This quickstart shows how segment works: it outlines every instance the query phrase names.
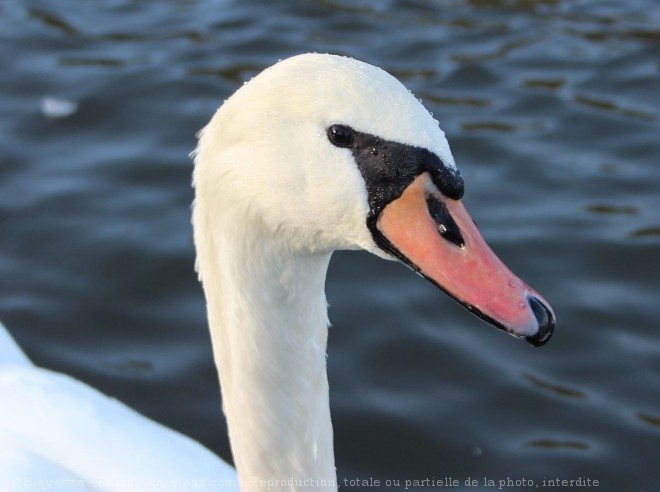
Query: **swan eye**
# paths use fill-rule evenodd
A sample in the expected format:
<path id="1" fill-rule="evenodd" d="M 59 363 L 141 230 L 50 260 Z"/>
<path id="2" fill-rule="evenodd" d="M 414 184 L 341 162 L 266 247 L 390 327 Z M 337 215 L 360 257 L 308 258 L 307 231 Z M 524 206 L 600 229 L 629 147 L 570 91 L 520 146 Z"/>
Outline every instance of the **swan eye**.
<path id="1" fill-rule="evenodd" d="M 335 146 L 340 147 L 348 147 L 352 145 L 354 141 L 355 136 L 354 131 L 352 128 L 342 125 L 331 125 L 327 130 L 327 134 L 329 139 Z"/>

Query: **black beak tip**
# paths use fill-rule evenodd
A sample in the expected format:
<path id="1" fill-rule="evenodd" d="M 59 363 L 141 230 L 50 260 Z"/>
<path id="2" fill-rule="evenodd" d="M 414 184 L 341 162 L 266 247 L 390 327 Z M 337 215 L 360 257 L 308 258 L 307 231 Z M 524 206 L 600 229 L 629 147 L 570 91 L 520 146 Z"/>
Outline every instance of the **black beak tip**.
<path id="1" fill-rule="evenodd" d="M 534 296 L 529 296 L 528 302 L 538 322 L 538 330 L 536 334 L 532 336 L 525 337 L 525 340 L 532 345 L 538 347 L 544 345 L 551 337 L 553 333 L 555 325 L 555 320 L 554 315 L 548 306 L 536 297 Z"/>

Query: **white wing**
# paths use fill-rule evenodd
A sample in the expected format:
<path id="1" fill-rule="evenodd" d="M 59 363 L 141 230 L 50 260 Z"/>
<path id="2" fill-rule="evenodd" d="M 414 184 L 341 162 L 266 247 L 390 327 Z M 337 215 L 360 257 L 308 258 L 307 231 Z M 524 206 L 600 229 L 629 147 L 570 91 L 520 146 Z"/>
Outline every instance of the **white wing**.
<path id="1" fill-rule="evenodd" d="M 58 490 L 128 490 L 132 491 L 169 489 L 188 490 L 239 490 L 235 470 L 197 442 L 144 417 L 123 404 L 68 376 L 34 366 L 21 351 L 0 323 L 0 490 L 36 490 L 56 481 Z"/>

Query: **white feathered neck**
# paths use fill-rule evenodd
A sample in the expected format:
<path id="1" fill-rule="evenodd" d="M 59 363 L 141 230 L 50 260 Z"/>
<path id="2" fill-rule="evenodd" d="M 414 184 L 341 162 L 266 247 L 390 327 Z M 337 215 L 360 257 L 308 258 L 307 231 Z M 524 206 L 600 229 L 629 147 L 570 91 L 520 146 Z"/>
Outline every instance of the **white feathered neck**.
<path id="1" fill-rule="evenodd" d="M 210 247 L 219 252 L 208 264 L 200 260 L 206 294 L 209 299 L 208 312 L 215 357 L 221 381 L 224 409 L 227 417 L 234 459 L 243 490 L 262 490 L 261 481 L 321 479 L 329 487 L 314 487 L 314 490 L 335 490 L 335 473 L 326 370 L 327 321 L 324 282 L 330 254 L 311 253 L 303 255 L 281 249 L 262 236 L 252 234 L 242 242 L 240 232 L 226 240 L 226 235 L 211 235 L 198 239 L 198 247 L 203 251 Z M 257 260 L 246 264 L 246 256 Z"/>

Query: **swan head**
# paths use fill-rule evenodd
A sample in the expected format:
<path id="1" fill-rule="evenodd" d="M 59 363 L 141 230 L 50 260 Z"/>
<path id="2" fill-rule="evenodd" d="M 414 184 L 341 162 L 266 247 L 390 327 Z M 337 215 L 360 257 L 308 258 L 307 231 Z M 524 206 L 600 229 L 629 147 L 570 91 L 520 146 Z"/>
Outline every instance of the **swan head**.
<path id="1" fill-rule="evenodd" d="M 438 123 L 417 98 L 396 79 L 377 67 L 349 58 L 332 55 L 308 54 L 286 59 L 269 68 L 244 85 L 222 105 L 200 136 L 195 158 L 194 184 L 196 189 L 195 227 L 199 253 L 198 229 L 232 225 L 223 229 L 240 235 L 249 228 L 290 251 L 315 253 L 344 249 L 365 249 L 383 258 L 399 260 L 423 276 L 482 319 L 534 345 L 543 345 L 551 336 L 556 318 L 548 303 L 507 268 L 487 246 L 461 201 L 464 185 L 445 136 Z"/>

